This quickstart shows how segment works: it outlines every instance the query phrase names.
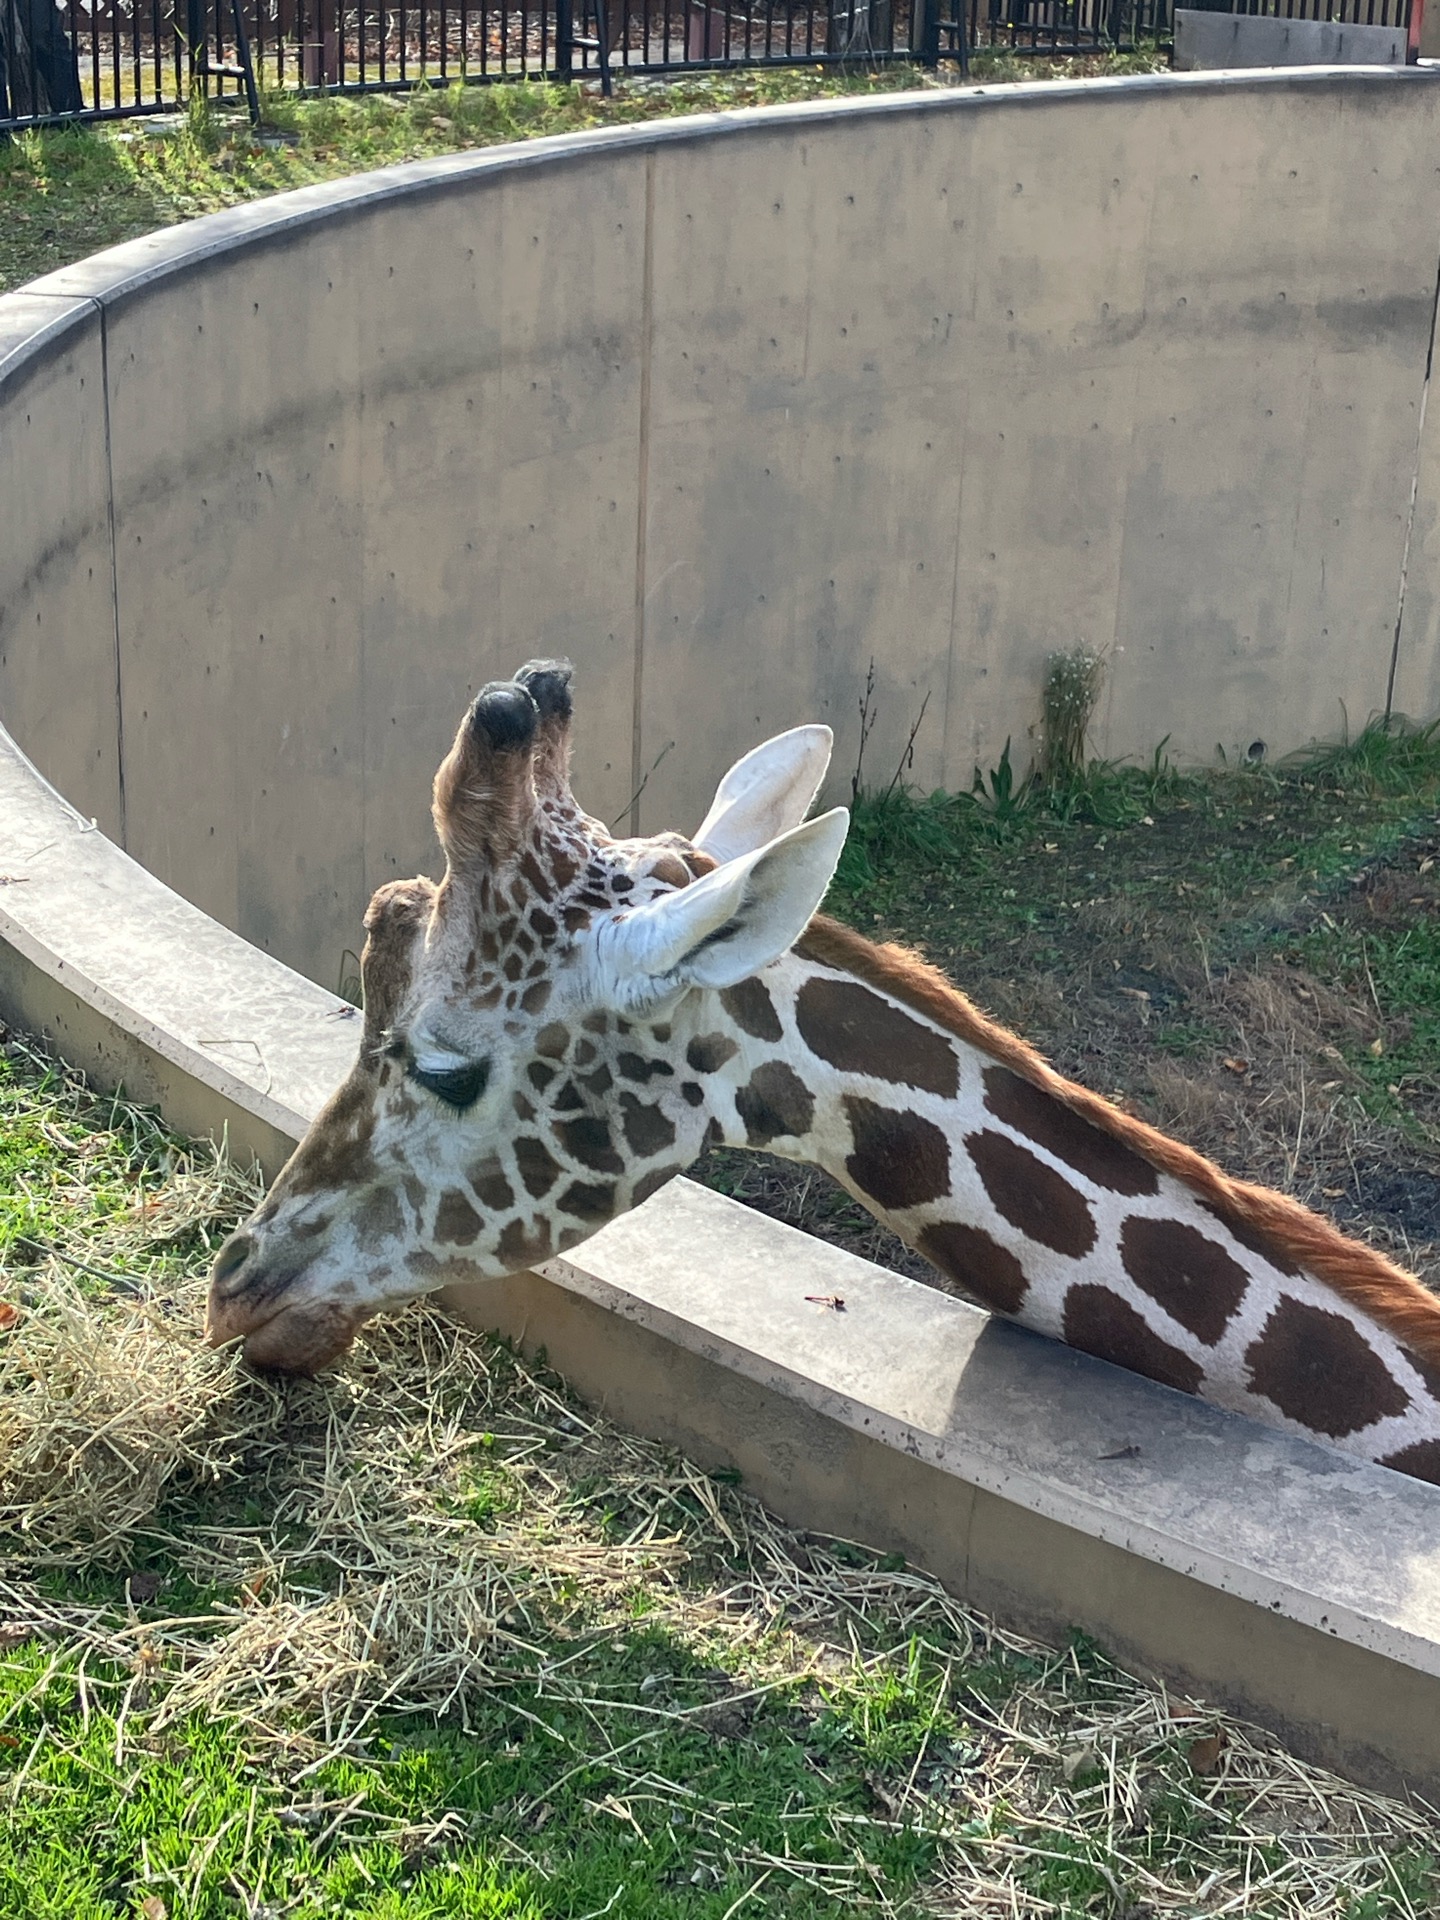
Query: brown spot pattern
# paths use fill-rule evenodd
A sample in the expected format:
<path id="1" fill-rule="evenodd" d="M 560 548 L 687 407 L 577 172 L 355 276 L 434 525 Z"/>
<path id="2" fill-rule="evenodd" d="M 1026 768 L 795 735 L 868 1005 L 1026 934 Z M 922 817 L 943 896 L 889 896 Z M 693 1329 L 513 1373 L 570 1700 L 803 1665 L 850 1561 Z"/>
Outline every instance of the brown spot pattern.
<path id="1" fill-rule="evenodd" d="M 510 1268 L 515 1269 L 539 1263 L 550 1257 L 553 1247 L 550 1224 L 542 1219 L 532 1223 L 517 1219 L 508 1223 L 502 1232 L 498 1245 L 499 1256 Z"/>
<path id="2" fill-rule="evenodd" d="M 918 1250 L 969 1296 L 994 1311 L 1010 1314 L 1017 1313 L 1029 1288 L 1022 1266 L 1015 1256 L 980 1229 L 957 1222 L 939 1222 L 926 1227 L 917 1240 Z"/>
<path id="3" fill-rule="evenodd" d="M 1362 1336 L 1345 1317 L 1284 1295 L 1245 1354 L 1251 1389 L 1305 1428 L 1337 1438 L 1362 1430 L 1382 1418 L 1402 1413 L 1410 1403 L 1408 1395 Z"/>
<path id="4" fill-rule="evenodd" d="M 1440 1440 L 1429 1440 L 1416 1443 L 1384 1457 L 1378 1463 L 1421 1480 L 1440 1485 Z"/>
<path id="5" fill-rule="evenodd" d="M 1275 1244 L 1272 1237 L 1264 1235 L 1249 1225 L 1233 1209 L 1212 1201 L 1201 1201 L 1202 1205 L 1223 1225 L 1239 1245 L 1262 1258 L 1283 1275 L 1293 1277 L 1302 1271 L 1300 1265 Z"/>
<path id="6" fill-rule="evenodd" d="M 557 1123 L 555 1133 L 563 1150 L 582 1165 L 596 1172 L 618 1174 L 624 1171 L 624 1163 L 614 1147 L 607 1122 L 599 1116 L 584 1114 L 573 1120 Z"/>
<path id="7" fill-rule="evenodd" d="M 686 1060 L 692 1071 L 708 1074 L 716 1071 L 737 1054 L 739 1046 L 730 1036 L 716 1032 L 698 1036 L 690 1041 L 686 1050 Z"/>
<path id="8" fill-rule="evenodd" d="M 645 1174 L 636 1182 L 632 1196 L 632 1204 L 637 1207 L 685 1170 L 679 1165 L 666 1165 Z"/>
<path id="9" fill-rule="evenodd" d="M 509 1181 L 496 1163 L 491 1162 L 485 1169 L 473 1169 L 470 1176 L 473 1188 L 482 1205 L 494 1213 L 502 1212 L 514 1204 L 514 1194 Z"/>
<path id="10" fill-rule="evenodd" d="M 560 1197 L 558 1204 L 561 1210 L 582 1219 L 598 1221 L 606 1220 L 613 1216 L 615 1188 L 613 1184 L 591 1184 L 576 1182 L 570 1185 Z"/>
<path id="11" fill-rule="evenodd" d="M 533 1198 L 541 1198 L 551 1189 L 560 1173 L 560 1167 L 541 1140 L 522 1136 L 514 1142 L 513 1149 L 518 1172 L 527 1191 Z"/>
<path id="12" fill-rule="evenodd" d="M 959 1092 L 959 1065 L 951 1042 L 868 988 L 856 982 L 817 978 L 805 982 L 796 1000 L 796 1021 L 802 1038 L 815 1054 L 842 1072 L 863 1074 L 889 1082 L 906 1084 L 947 1098 Z"/>
<path id="13" fill-rule="evenodd" d="M 851 1128 L 854 1150 L 845 1162 L 847 1171 L 858 1187 L 885 1209 L 900 1210 L 940 1198 L 950 1193 L 949 1146 L 941 1129 L 913 1112 L 886 1108 L 859 1096 L 846 1095 L 843 1104 Z"/>
<path id="14" fill-rule="evenodd" d="M 748 1035 L 768 1042 L 782 1039 L 783 1030 L 768 989 L 758 978 L 753 977 L 721 991 L 720 998 L 725 1010 Z"/>
<path id="15" fill-rule="evenodd" d="M 746 1085 L 735 1096 L 737 1113 L 746 1128 L 748 1141 L 753 1146 L 763 1146 L 780 1136 L 803 1136 L 812 1125 L 815 1101 L 809 1090 L 789 1066 L 781 1062 L 767 1062 L 757 1068 Z"/>
<path id="16" fill-rule="evenodd" d="M 1156 1334 L 1132 1306 L 1111 1290 L 1100 1285 L 1089 1284 L 1073 1287 L 1066 1295 L 1062 1326 L 1066 1344 L 1188 1394 L 1197 1392 L 1204 1376 L 1199 1364 Z"/>
<path id="17" fill-rule="evenodd" d="M 985 1104 L 991 1113 L 1096 1184 L 1126 1196 L 1153 1195 L 1158 1191 L 1158 1173 L 1145 1160 L 1036 1086 L 1003 1067 L 991 1067 L 984 1072 Z"/>
<path id="18" fill-rule="evenodd" d="M 369 1079 L 358 1067 L 333 1095 L 278 1178 L 272 1193 L 276 1199 L 314 1192 L 354 1188 L 373 1175 L 376 1167 L 369 1146 L 376 1121 Z"/>
<path id="19" fill-rule="evenodd" d="M 1132 1217 L 1126 1221 L 1121 1234 L 1121 1261 L 1134 1284 L 1163 1307 L 1170 1316 L 1208 1346 L 1217 1344 L 1244 1298 L 1249 1283 L 1245 1272 L 1219 1245 L 1189 1225 L 1175 1220 Z"/>
<path id="20" fill-rule="evenodd" d="M 450 1188 L 443 1193 L 437 1207 L 434 1236 L 437 1242 L 462 1245 L 471 1243 L 478 1236 L 482 1222 L 467 1196 L 458 1189 Z"/>
<path id="21" fill-rule="evenodd" d="M 627 1049 L 618 1055 L 616 1063 L 622 1077 L 643 1084 L 653 1077 L 673 1077 L 674 1069 L 668 1062 L 659 1059 L 649 1060 Z"/>
<path id="22" fill-rule="evenodd" d="M 1418 1374 L 1432 1398 L 1440 1403 L 1440 1364 L 1419 1355 L 1409 1347 L 1402 1345 L 1401 1350 L 1405 1358 Z"/>
<path id="23" fill-rule="evenodd" d="M 675 1127 L 658 1105 L 642 1102 L 634 1093 L 621 1093 L 622 1128 L 627 1143 L 635 1154 L 643 1159 L 674 1146 L 676 1135 Z"/>
<path id="24" fill-rule="evenodd" d="M 405 1232 L 405 1224 L 397 1192 L 391 1185 L 372 1187 L 364 1196 L 356 1209 L 353 1219 L 354 1230 L 361 1241 L 367 1244 L 389 1238 L 397 1238 Z"/>
<path id="25" fill-rule="evenodd" d="M 1068 1181 L 1027 1149 L 992 1129 L 969 1135 L 964 1143 L 993 1207 L 1006 1220 L 1030 1239 L 1076 1259 L 1089 1252 L 1096 1240 L 1096 1229 L 1088 1201 Z"/>
<path id="26" fill-rule="evenodd" d="M 533 1015 L 543 1010 L 551 995 L 551 983 L 544 980 L 537 980 L 522 993 L 520 1004 L 524 1011 Z"/>

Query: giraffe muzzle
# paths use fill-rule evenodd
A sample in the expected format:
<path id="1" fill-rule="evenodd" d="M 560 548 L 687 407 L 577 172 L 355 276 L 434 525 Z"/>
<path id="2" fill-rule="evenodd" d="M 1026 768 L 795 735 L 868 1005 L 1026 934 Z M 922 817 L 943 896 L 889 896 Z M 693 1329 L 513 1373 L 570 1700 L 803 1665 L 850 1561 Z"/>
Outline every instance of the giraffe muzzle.
<path id="1" fill-rule="evenodd" d="M 205 1340 L 211 1347 L 224 1347 L 242 1340 L 245 1362 L 261 1370 L 313 1375 L 343 1356 L 368 1313 L 356 1306 L 321 1300 L 290 1301 L 286 1297 L 298 1275 L 264 1272 L 253 1258 L 254 1244 L 245 1233 L 237 1233 L 222 1247 L 213 1267 L 206 1311 Z"/>

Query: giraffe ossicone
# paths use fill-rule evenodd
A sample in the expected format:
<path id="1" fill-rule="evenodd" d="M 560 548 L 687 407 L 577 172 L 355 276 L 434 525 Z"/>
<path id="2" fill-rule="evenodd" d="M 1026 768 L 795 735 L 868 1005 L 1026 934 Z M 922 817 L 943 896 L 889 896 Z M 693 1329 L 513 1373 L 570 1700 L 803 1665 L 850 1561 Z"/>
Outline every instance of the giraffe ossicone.
<path id="1" fill-rule="evenodd" d="M 800 726 L 747 754 L 725 778 L 697 834 L 618 838 L 579 808 L 569 787 L 570 668 L 536 661 L 477 695 L 434 782 L 434 816 L 446 873 L 382 886 L 365 914 L 364 1023 L 358 1061 L 252 1215 L 218 1253 L 212 1275 L 206 1330 L 215 1344 L 241 1339 L 254 1364 L 311 1373 L 340 1357 L 364 1319 L 452 1281 L 513 1273 L 567 1249 L 654 1193 L 714 1143 L 764 1149 L 822 1166 L 934 1264 L 940 1284 L 1021 1323 L 1174 1388 L 1430 1481 L 1440 1482 L 1440 1304 L 1416 1279 L 1281 1194 L 1230 1179 L 1199 1155 L 1060 1076 L 914 955 L 874 944 L 817 913 L 845 840 L 844 809 L 807 817 L 829 764 L 829 729 Z"/>

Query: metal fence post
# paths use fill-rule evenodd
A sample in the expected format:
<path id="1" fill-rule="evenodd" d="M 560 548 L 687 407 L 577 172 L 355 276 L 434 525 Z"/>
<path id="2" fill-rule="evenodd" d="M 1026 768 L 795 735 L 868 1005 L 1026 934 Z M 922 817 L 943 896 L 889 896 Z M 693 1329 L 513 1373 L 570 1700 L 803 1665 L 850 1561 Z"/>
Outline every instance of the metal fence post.
<path id="1" fill-rule="evenodd" d="M 574 79 L 574 49 L 575 41 L 574 18 L 574 0 L 556 0 L 556 59 L 555 76 L 558 82 L 569 83 Z"/>
<path id="2" fill-rule="evenodd" d="M 911 29 L 911 55 L 918 63 L 933 70 L 939 65 L 940 13 L 941 0 L 912 0 Z"/>

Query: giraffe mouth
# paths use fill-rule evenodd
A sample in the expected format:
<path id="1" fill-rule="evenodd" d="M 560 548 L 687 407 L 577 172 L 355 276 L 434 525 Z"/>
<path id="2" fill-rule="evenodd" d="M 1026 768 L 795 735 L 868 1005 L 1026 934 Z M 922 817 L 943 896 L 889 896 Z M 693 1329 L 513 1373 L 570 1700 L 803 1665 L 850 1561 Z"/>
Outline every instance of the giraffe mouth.
<path id="1" fill-rule="evenodd" d="M 205 1333 L 206 1343 L 218 1349 L 242 1340 L 245 1363 L 261 1371 L 313 1376 L 344 1357 L 367 1313 L 363 1309 L 325 1301 L 255 1305 L 242 1298 L 222 1298 L 213 1286 L 207 1306 Z"/>

